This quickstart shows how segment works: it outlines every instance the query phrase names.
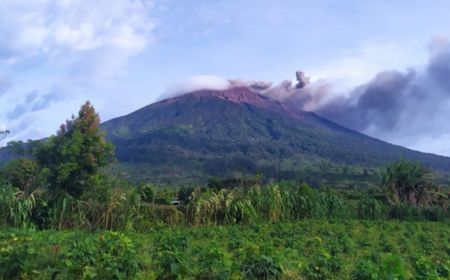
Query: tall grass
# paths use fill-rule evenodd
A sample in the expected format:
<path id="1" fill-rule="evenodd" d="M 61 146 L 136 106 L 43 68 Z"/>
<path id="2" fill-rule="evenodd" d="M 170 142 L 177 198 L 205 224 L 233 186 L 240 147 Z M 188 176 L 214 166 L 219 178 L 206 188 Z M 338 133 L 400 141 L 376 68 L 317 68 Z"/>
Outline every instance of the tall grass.
<path id="1" fill-rule="evenodd" d="M 11 186 L 0 186 L 0 227 L 33 227 L 60 230 L 64 229 L 105 230 L 146 230 L 162 223 L 173 225 L 185 224 L 194 226 L 262 223 L 308 219 L 393 219 L 442 221 L 450 218 L 448 209 L 436 205 L 428 208 L 418 208 L 405 205 L 391 206 L 372 196 L 362 193 L 358 199 L 353 196 L 346 196 L 345 192 L 332 189 L 314 189 L 305 184 L 300 185 L 280 183 L 263 186 L 257 185 L 231 189 L 214 189 L 196 188 L 184 199 L 186 203 L 178 206 L 164 205 L 153 202 L 142 201 L 142 195 L 138 189 L 121 187 L 110 183 L 106 183 L 94 187 L 77 199 L 67 194 L 41 196 L 37 200 L 34 193 L 29 195 Z M 177 191 L 171 191 L 174 196 Z"/>
<path id="2" fill-rule="evenodd" d="M 329 191 L 320 192 L 311 188 L 306 185 L 294 186 L 296 185 L 283 185 L 276 184 L 265 186 L 254 186 L 247 189 L 243 188 L 235 189 L 223 189 L 217 192 L 203 192 L 199 189 L 192 194 L 192 199 L 188 206 L 188 213 L 187 217 L 189 222 L 194 225 L 207 224 L 233 224 L 263 222 L 273 222 L 285 220 L 295 220 L 307 218 L 337 218 L 347 216 L 349 212 L 347 209 L 349 207 L 342 198 Z"/>
<path id="3" fill-rule="evenodd" d="M 7 185 L 5 186 L 0 186 L 0 223 L 2 226 L 21 227 L 27 227 L 31 225 L 31 220 L 30 218 L 33 210 L 36 204 L 34 194 L 27 195 L 23 192 L 16 188 Z"/>

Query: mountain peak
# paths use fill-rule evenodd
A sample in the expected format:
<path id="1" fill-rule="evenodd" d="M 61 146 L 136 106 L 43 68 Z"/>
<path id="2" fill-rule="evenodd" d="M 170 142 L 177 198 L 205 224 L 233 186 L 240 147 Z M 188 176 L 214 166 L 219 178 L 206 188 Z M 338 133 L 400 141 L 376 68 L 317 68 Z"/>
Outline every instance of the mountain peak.
<path id="1" fill-rule="evenodd" d="M 144 175 L 147 180 L 159 180 L 163 177 L 168 180 L 204 180 L 210 176 L 231 176 L 235 174 L 254 174 L 261 172 L 269 179 L 299 180 L 306 177 L 310 168 L 323 172 L 334 172 L 344 165 L 351 165 L 356 167 L 373 168 L 400 158 L 419 160 L 433 168 L 447 172 L 450 168 L 450 159 L 418 152 L 395 146 L 350 130 L 310 112 L 303 111 L 294 104 L 287 104 L 274 100 L 247 87 L 231 87 L 224 90 L 199 90 L 151 104 L 123 117 L 117 118 L 102 124 L 107 136 L 116 146 L 116 157 L 127 170 L 140 178 Z M 173 177 L 174 173 L 183 175 Z"/>
<path id="2" fill-rule="evenodd" d="M 210 96 L 214 96 L 231 102 L 238 103 L 244 103 L 263 106 L 268 102 L 268 98 L 264 96 L 253 91 L 246 87 L 234 87 L 224 90 L 218 90 L 214 91 L 208 90 L 202 90 L 191 93 L 194 96 L 201 97 Z"/>
<path id="3" fill-rule="evenodd" d="M 187 100 L 198 99 L 196 100 L 215 98 L 220 99 L 224 101 L 242 105 L 250 105 L 259 108 L 274 111 L 278 113 L 286 114 L 292 117 L 299 118 L 304 118 L 305 114 L 302 110 L 276 100 L 257 92 L 245 86 L 239 86 L 237 87 L 233 87 L 223 90 L 199 90 L 164 100 L 158 103 L 162 105 L 169 105 L 176 102 L 182 102 L 183 100 Z"/>

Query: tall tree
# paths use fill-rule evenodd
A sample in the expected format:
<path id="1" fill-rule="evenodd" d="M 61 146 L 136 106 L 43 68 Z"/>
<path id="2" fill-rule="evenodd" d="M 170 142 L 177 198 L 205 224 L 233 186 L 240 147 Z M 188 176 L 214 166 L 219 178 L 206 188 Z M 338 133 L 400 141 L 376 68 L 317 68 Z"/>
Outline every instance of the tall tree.
<path id="1" fill-rule="evenodd" d="M 99 129 L 100 119 L 94 108 L 90 102 L 86 102 L 81 108 L 76 119 L 73 115 L 71 120 L 67 120 L 60 128 L 56 136 L 53 136 L 36 148 L 34 154 L 38 163 L 43 169 L 43 175 L 47 180 L 49 188 L 56 192 L 62 191 L 74 197 L 79 197 L 92 182 L 92 180 L 98 172 L 100 168 L 108 164 L 113 155 L 113 145 L 106 141 L 104 135 Z"/>

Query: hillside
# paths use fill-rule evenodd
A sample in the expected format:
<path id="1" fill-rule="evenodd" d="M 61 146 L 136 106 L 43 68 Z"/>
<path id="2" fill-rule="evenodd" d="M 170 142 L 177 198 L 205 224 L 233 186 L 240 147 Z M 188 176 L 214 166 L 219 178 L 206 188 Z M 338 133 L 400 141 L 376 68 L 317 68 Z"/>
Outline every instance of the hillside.
<path id="1" fill-rule="evenodd" d="M 120 163 L 116 165 L 118 171 L 136 179 L 169 183 L 176 182 L 201 182 L 212 176 L 226 177 L 262 173 L 266 179 L 310 180 L 315 175 L 320 174 L 321 179 L 336 179 L 336 174 L 345 179 L 354 179 L 358 177 L 370 178 L 374 168 L 393 160 L 402 158 L 419 160 L 431 168 L 441 171 L 450 171 L 450 158 L 417 152 L 372 138 L 340 126 L 313 113 L 302 111 L 292 106 L 274 101 L 245 87 L 239 87 L 221 91 L 203 90 L 164 100 L 147 106 L 128 115 L 105 122 L 102 126 L 108 137 L 116 146 L 116 155 Z"/>

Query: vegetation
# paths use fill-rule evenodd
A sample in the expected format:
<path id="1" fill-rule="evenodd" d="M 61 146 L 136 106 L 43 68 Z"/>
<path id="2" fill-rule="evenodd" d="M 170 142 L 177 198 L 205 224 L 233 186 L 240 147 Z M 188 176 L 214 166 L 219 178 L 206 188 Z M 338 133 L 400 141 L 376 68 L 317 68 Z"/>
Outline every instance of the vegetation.
<path id="1" fill-rule="evenodd" d="M 105 166 L 110 160 L 113 154 L 112 145 L 104 140 L 104 135 L 97 129 L 100 122 L 99 117 L 92 105 L 88 102 L 81 107 L 77 118 L 73 118 L 62 125 L 56 136 L 52 137 L 38 146 L 34 151 L 34 155 L 38 164 L 42 168 L 41 172 L 45 179 L 49 189 L 58 194 L 62 191 L 66 194 L 79 198 L 95 178 L 98 173 L 100 167 Z"/>
<path id="2" fill-rule="evenodd" d="M 382 175 L 381 184 L 386 194 L 386 197 L 391 204 L 397 205 L 402 203 L 414 206 L 427 206 L 431 205 L 442 197 L 442 193 L 433 185 L 430 179 L 430 172 L 421 163 L 417 162 L 400 160 L 401 161 L 394 162 L 387 166 Z"/>
<path id="3" fill-rule="evenodd" d="M 223 179 L 211 178 L 208 184 L 198 187 L 161 188 L 145 182 L 135 186 L 104 171 L 113 156 L 113 149 L 97 126 L 101 120 L 92 105 L 88 102 L 81 107 L 78 115 L 62 125 L 57 134 L 42 142 L 25 144 L 18 142 L 9 145 L 21 152 L 22 157 L 11 161 L 0 170 L 0 279 L 304 279 L 450 279 L 450 226 L 449 189 L 437 184 L 427 169 L 419 163 L 402 160 L 392 163 L 381 169 L 379 183 L 371 188 L 347 188 L 313 187 L 305 182 L 280 182 L 264 183 L 261 173 L 255 176 Z"/>
<path id="4" fill-rule="evenodd" d="M 450 279 L 450 226 L 441 223 L 423 222 L 324 220 L 309 220 L 297 222 L 218 227 L 161 227 L 150 230 L 143 234 L 134 232 L 122 233 L 111 232 L 49 231 L 4 230 L 0 234 L 0 279 L 443 279 Z"/>

